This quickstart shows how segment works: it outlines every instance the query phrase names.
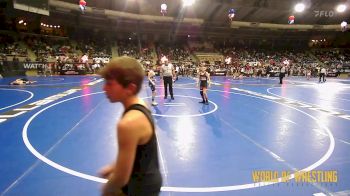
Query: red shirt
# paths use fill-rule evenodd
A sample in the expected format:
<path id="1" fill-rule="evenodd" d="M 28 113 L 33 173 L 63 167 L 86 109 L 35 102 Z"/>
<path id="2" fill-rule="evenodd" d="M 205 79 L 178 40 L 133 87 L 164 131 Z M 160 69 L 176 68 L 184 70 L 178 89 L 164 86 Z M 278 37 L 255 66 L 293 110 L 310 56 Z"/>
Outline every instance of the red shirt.
<path id="1" fill-rule="evenodd" d="M 84 0 L 80 0 L 79 4 L 83 6 L 86 6 L 86 2 Z"/>

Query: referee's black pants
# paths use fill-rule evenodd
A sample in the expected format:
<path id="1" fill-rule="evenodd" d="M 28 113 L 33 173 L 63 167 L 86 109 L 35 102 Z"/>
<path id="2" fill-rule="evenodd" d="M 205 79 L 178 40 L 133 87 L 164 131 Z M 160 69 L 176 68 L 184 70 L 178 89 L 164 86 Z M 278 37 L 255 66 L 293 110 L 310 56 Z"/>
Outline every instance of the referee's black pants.
<path id="1" fill-rule="evenodd" d="M 323 82 L 327 81 L 325 79 L 325 73 L 320 73 L 319 76 L 319 82 L 321 82 L 321 78 L 322 78 L 322 82 Z"/>
<path id="2" fill-rule="evenodd" d="M 280 84 L 282 84 L 283 80 L 284 76 L 285 78 L 285 73 L 281 73 L 279 74 Z"/>
<path id="3" fill-rule="evenodd" d="M 166 98 L 168 94 L 167 92 L 168 84 L 169 86 L 169 92 L 172 98 L 173 98 L 173 85 L 172 87 L 173 81 L 172 76 L 163 76 L 164 86 L 164 95 Z"/>

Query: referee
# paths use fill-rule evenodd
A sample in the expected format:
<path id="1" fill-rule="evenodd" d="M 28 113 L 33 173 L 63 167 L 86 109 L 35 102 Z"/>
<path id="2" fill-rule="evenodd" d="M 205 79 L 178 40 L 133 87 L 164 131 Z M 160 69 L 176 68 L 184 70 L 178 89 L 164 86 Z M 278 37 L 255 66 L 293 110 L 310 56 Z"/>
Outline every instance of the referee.
<path id="1" fill-rule="evenodd" d="M 280 78 L 280 84 L 282 84 L 283 80 L 284 76 L 285 78 L 286 68 L 284 64 L 283 63 L 280 69 L 279 80 Z"/>
<path id="2" fill-rule="evenodd" d="M 174 100 L 173 91 L 173 86 L 172 88 L 173 83 L 173 79 L 175 76 L 175 72 L 173 64 L 169 63 L 168 60 L 165 60 L 164 63 L 161 68 L 161 76 L 163 77 L 164 87 L 164 99 L 167 99 L 167 94 L 168 96 L 167 89 L 169 84 L 169 92 L 172 100 Z"/>

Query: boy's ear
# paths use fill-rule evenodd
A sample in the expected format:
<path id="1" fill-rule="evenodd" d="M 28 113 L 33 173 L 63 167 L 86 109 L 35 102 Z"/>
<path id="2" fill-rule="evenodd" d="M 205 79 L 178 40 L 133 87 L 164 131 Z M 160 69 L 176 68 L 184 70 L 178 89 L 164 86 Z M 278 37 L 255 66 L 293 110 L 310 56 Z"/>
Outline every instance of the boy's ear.
<path id="1" fill-rule="evenodd" d="M 127 88 L 130 92 L 131 96 L 132 95 L 136 94 L 137 86 L 136 84 L 132 83 L 130 83 L 127 87 Z"/>

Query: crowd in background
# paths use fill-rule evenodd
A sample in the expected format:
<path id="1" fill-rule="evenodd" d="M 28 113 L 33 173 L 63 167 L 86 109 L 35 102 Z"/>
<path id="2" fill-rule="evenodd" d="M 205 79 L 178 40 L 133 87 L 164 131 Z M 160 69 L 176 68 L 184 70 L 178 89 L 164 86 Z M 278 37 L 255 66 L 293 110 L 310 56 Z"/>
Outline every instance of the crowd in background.
<path id="1" fill-rule="evenodd" d="M 11 61 L 14 65 L 20 62 L 45 62 L 54 64 L 54 70 L 60 70 L 64 64 L 83 64 L 83 66 L 79 66 L 75 69 L 84 69 L 93 73 L 107 62 L 112 56 L 112 51 L 114 47 L 116 51 L 115 56 L 121 56 L 125 55 L 133 57 L 137 59 L 148 69 L 152 67 L 159 67 L 162 63 L 160 60 L 165 56 L 178 70 L 180 74 L 187 75 L 194 75 L 199 65 L 206 66 L 209 73 L 220 72 L 225 72 L 225 75 L 233 75 L 256 76 L 267 75 L 267 73 L 278 73 L 281 66 L 285 66 L 287 70 L 288 75 L 299 76 L 306 75 L 310 72 L 315 77 L 323 65 L 329 72 L 337 73 L 345 66 L 350 66 L 350 49 L 315 49 L 311 50 L 305 49 L 294 50 L 290 49 L 277 49 L 249 48 L 239 44 L 222 44 L 211 41 L 212 42 L 153 43 L 138 42 L 135 40 L 120 40 L 113 42 L 106 39 L 94 39 L 88 38 L 75 39 L 51 37 L 36 35 L 30 35 L 15 37 L 7 35 L 0 35 L 0 61 L 5 62 Z M 196 58 L 196 53 L 205 53 L 222 56 L 220 60 L 209 61 Z"/>

